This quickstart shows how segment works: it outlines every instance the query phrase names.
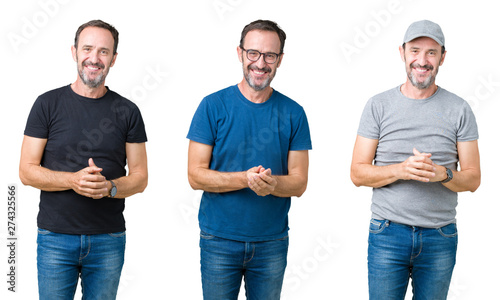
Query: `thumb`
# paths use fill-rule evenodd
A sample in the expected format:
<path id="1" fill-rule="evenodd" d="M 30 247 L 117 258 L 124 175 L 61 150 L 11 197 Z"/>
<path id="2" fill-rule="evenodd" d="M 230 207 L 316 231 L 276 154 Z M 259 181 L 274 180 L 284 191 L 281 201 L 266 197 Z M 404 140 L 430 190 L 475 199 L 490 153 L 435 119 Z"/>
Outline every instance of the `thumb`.
<path id="1" fill-rule="evenodd" d="M 89 167 L 97 167 L 94 162 L 92 158 L 89 158 L 88 163 Z"/>
<path id="2" fill-rule="evenodd" d="M 103 169 L 97 166 L 96 165 L 91 157 L 90 159 L 89 157 L 88 164 L 89 164 L 89 168 L 95 168 L 94 172 L 97 171 L 98 173 L 99 175 L 101 170 L 102 172 L 102 170 Z"/>
<path id="3" fill-rule="evenodd" d="M 262 170 L 261 175 L 262 173 L 268 176 L 271 176 L 271 169 L 270 168 Z"/>
<path id="4" fill-rule="evenodd" d="M 428 153 L 421 153 L 415 148 L 413 148 L 413 154 L 416 156 L 424 156 L 429 158 L 433 155 L 432 154 Z"/>

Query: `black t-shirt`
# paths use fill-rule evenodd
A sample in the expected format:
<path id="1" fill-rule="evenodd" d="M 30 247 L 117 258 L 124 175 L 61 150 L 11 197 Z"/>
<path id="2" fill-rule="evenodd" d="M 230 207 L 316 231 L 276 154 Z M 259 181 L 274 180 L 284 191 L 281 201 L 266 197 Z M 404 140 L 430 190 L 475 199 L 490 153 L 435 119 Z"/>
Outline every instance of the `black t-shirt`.
<path id="1" fill-rule="evenodd" d="M 38 97 L 30 112 L 24 134 L 31 137 L 47 139 L 47 143 L 42 157 L 41 166 L 56 171 L 76 172 L 88 166 L 88 159 L 92 158 L 97 166 L 103 169 L 102 173 L 109 181 L 126 175 L 126 143 L 142 143 L 147 141 L 145 128 L 140 111 L 135 104 L 109 89 L 103 97 L 96 99 L 83 97 L 75 93 L 69 85 L 48 92 Z M 104 198 L 94 199 L 82 196 L 71 190 L 56 192 L 41 191 L 38 219 L 38 227 L 55 232 L 71 234 L 98 234 L 125 231 L 125 225 L 123 214 L 125 199 Z"/>

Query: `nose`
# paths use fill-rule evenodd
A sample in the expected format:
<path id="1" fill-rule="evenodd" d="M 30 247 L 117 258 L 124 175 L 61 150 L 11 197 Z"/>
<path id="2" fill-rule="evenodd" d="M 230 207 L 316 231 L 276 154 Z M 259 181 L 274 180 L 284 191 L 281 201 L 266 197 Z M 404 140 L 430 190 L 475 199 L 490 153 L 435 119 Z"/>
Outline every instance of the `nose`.
<path id="1" fill-rule="evenodd" d="M 261 56 L 259 58 L 255 63 L 259 68 L 262 68 L 266 66 L 267 64 L 264 59 L 264 55 L 266 54 L 261 54 Z"/>
<path id="2" fill-rule="evenodd" d="M 96 50 L 92 51 L 89 55 L 89 60 L 93 63 L 97 63 L 99 60 L 98 56 L 98 52 L 99 51 Z"/>
<path id="3" fill-rule="evenodd" d="M 427 60 L 426 53 L 423 52 L 425 51 L 420 51 L 422 52 L 418 54 L 417 59 L 417 63 L 422 66 L 427 64 Z"/>

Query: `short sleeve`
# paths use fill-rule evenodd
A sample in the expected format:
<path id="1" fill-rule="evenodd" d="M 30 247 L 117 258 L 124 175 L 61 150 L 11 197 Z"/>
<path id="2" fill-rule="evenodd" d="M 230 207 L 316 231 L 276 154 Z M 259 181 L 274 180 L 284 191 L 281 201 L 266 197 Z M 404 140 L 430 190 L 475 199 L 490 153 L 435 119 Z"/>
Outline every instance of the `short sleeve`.
<path id="1" fill-rule="evenodd" d="M 145 126 L 141 113 L 138 107 L 134 105 L 133 108 L 130 120 L 129 121 L 129 126 L 127 136 L 127 143 L 142 143 L 147 141 L 147 137 L 146 133 Z"/>
<path id="2" fill-rule="evenodd" d="M 464 101 L 460 115 L 457 125 L 457 141 L 460 142 L 471 141 L 479 139 L 478 129 L 475 117 L 473 112 L 469 104 L 465 101 Z"/>
<path id="3" fill-rule="evenodd" d="M 299 116 L 291 138 L 290 149 L 292 151 L 307 150 L 311 150 L 312 146 L 309 127 L 307 117 L 304 110 L 302 108 Z"/>
<path id="4" fill-rule="evenodd" d="M 216 136 L 216 129 L 215 112 L 211 108 L 209 100 L 205 97 L 201 102 L 196 111 L 193 117 L 190 128 L 188 133 L 187 138 L 193 141 L 213 146 L 215 144 Z"/>
<path id="5" fill-rule="evenodd" d="M 376 108 L 375 102 L 372 97 L 366 104 L 361 117 L 359 125 L 357 134 L 366 138 L 373 139 L 380 139 L 380 116 Z"/>
<path id="6" fill-rule="evenodd" d="M 31 137 L 47 139 L 49 132 L 49 115 L 46 102 L 42 97 L 38 97 L 33 105 L 27 120 L 27 123 L 24 131 L 24 135 L 31 136 Z"/>

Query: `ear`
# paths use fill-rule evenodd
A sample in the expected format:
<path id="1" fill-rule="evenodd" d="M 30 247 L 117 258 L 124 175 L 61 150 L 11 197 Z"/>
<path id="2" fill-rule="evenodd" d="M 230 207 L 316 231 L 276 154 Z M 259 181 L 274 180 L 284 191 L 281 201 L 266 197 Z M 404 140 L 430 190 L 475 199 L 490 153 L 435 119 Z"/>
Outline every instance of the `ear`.
<path id="1" fill-rule="evenodd" d="M 238 58 L 241 63 L 243 63 L 242 55 L 243 51 L 240 46 L 237 46 L 237 50 Z"/>
<path id="2" fill-rule="evenodd" d="M 74 46 L 73 44 L 71 47 L 72 56 L 75 62 L 77 62 L 77 51 L 75 47 Z"/>
<path id="3" fill-rule="evenodd" d="M 283 52 L 279 57 L 277 63 L 277 68 L 280 67 L 284 54 Z"/>
<path id="4" fill-rule="evenodd" d="M 442 55 L 439 66 L 441 66 L 443 63 L 447 52 L 445 49 L 445 51 Z"/>
<path id="5" fill-rule="evenodd" d="M 405 51 L 403 47 L 401 46 L 399 46 L 399 50 L 401 58 L 404 63 L 405 59 L 405 53 L 404 53 Z"/>
<path id="6" fill-rule="evenodd" d="M 112 62 L 111 61 L 110 67 L 112 67 L 115 63 L 118 53 L 115 53 L 113 57 Z"/>

